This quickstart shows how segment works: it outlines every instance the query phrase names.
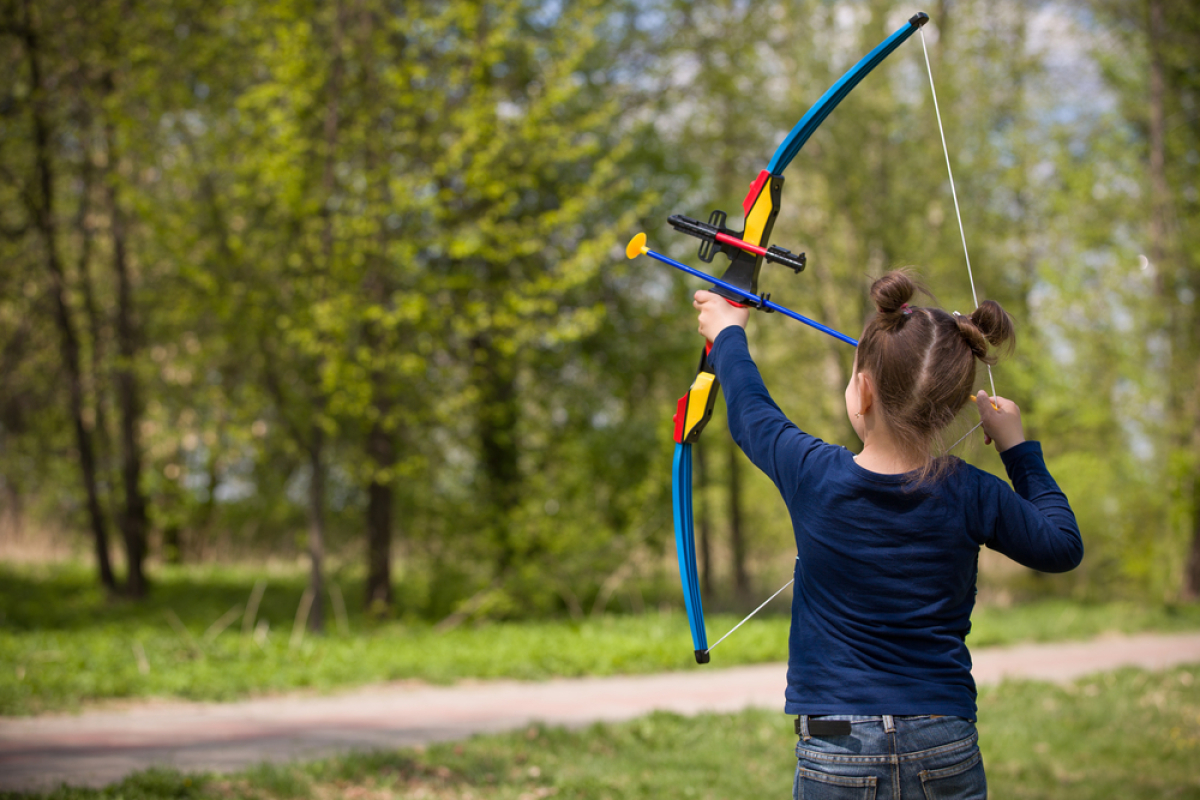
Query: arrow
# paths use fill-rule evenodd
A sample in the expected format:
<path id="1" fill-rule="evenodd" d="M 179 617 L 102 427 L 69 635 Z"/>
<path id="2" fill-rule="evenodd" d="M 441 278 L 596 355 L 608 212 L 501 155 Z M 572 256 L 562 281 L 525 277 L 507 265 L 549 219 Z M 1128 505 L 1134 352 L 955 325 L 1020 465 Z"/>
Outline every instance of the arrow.
<path id="1" fill-rule="evenodd" d="M 794 311 L 769 300 L 767 294 L 760 296 L 677 261 L 646 247 L 646 234 L 638 233 L 630 241 L 626 249 L 626 254 L 629 260 L 643 254 L 686 273 L 711 283 L 715 286 L 734 294 L 746 300 L 748 305 L 761 310 L 780 313 L 857 348 L 857 340 Z"/>

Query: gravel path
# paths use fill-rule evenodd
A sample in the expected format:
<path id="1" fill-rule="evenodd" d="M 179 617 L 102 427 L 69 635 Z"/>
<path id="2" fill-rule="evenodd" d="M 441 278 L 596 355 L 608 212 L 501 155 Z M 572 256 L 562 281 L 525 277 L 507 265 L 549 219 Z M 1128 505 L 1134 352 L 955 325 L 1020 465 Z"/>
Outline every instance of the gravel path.
<path id="1" fill-rule="evenodd" d="M 332 696 L 291 695 L 224 704 L 153 702 L 123 710 L 24 718 L 0 718 L 0 790 L 46 790 L 62 784 L 102 786 L 154 765 L 201 771 L 233 771 L 259 762 L 317 758 L 345 751 L 403 747 L 522 727 L 535 721 L 566 726 L 630 719 L 657 709 L 689 714 L 707 711 L 731 712 L 748 707 L 781 708 L 785 664 L 727 668 L 702 668 L 680 673 L 554 680 L 532 683 L 509 681 L 465 682 L 449 687 L 402 685 L 373 686 Z M 1200 663 L 1200 633 L 1170 635 L 1150 634 L 1106 637 L 1090 641 L 979 649 L 973 652 L 975 681 L 986 685 L 1008 677 L 1067 682 L 1089 673 L 1129 666 L 1157 670 L 1184 663 Z"/>

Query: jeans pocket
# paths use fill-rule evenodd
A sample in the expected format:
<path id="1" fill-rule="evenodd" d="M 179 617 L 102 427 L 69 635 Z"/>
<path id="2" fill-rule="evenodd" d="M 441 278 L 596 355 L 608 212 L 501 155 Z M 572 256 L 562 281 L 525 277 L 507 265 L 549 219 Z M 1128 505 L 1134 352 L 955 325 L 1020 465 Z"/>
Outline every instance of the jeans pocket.
<path id="1" fill-rule="evenodd" d="M 875 800 L 877 779 L 872 776 L 841 776 L 813 770 L 798 766 L 793 793 L 794 800 Z"/>
<path id="2" fill-rule="evenodd" d="M 919 774 L 926 800 L 986 800 L 987 792 L 985 772 L 979 749 L 973 749 L 970 755 L 960 763 L 934 770 L 922 770 Z"/>

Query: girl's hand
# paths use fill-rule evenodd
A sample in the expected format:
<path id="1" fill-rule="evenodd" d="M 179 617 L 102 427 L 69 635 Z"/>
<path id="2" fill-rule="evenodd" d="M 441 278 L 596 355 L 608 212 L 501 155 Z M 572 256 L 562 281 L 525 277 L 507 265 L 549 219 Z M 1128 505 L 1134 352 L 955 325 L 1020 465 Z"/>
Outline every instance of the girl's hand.
<path id="1" fill-rule="evenodd" d="M 998 452 L 1003 452 L 1025 441 L 1019 408 L 1013 401 L 1000 397 L 989 397 L 981 389 L 976 396 L 976 405 L 979 412 L 983 429 L 985 433 L 985 444 L 995 443 Z"/>
<path id="2" fill-rule="evenodd" d="M 693 305 L 699 312 L 699 331 L 709 343 L 714 342 L 721 331 L 728 327 L 735 325 L 745 328 L 747 324 L 750 308 L 732 304 L 723 297 L 705 290 L 695 292 Z"/>

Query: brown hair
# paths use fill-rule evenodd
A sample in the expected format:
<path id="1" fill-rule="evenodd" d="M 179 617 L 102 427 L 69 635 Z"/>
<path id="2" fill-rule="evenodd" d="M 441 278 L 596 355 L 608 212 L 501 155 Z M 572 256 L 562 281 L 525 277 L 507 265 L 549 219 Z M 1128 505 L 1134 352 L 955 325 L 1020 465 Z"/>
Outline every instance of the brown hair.
<path id="1" fill-rule="evenodd" d="M 940 434 L 950 425 L 971 396 L 976 376 L 976 359 L 990 366 L 998 359 L 989 347 L 1011 349 L 1016 337 L 1012 320 L 997 302 L 986 300 L 969 316 L 948 313 L 940 308 L 912 307 L 908 303 L 918 291 L 932 298 L 931 294 L 905 271 L 891 271 L 874 282 L 869 293 L 878 311 L 866 324 L 857 348 L 856 369 L 869 373 L 874 381 L 879 410 L 904 451 L 924 461 L 915 481 L 920 485 L 935 480 L 954 463 L 949 459 L 934 456 L 941 444 Z"/>

